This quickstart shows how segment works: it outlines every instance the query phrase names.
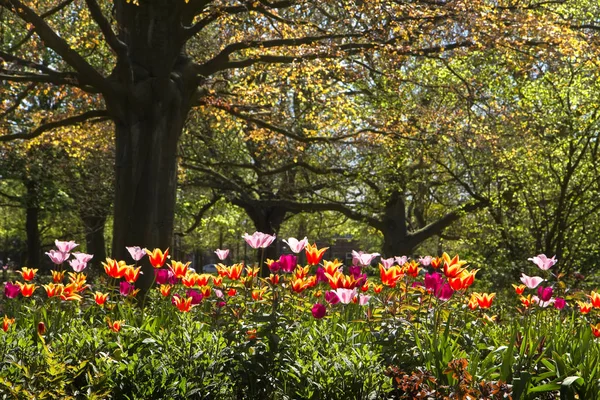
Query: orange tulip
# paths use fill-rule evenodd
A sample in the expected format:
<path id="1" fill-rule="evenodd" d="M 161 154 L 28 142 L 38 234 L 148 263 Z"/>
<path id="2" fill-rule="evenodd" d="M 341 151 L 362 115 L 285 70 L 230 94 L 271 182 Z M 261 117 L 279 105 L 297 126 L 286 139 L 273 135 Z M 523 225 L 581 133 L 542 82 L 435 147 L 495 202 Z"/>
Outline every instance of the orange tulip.
<path id="1" fill-rule="evenodd" d="M 580 308 L 580 312 L 583 314 L 586 314 L 590 312 L 593 306 L 591 303 L 587 302 L 585 302 L 577 301 L 577 305 L 578 304 Z"/>
<path id="2" fill-rule="evenodd" d="M 474 293 L 473 295 L 477 300 L 478 304 L 480 308 L 485 309 L 490 308 L 494 299 L 496 295 L 495 293 L 490 294 L 484 293 Z"/>
<path id="3" fill-rule="evenodd" d="M 593 291 L 592 290 L 591 295 L 587 295 L 587 297 L 589 297 L 594 308 L 599 308 L 600 306 L 600 293 Z"/>
<path id="4" fill-rule="evenodd" d="M 404 265 L 403 270 L 404 273 L 412 277 L 417 277 L 419 273 L 420 267 L 419 269 L 419 265 L 416 261 L 412 260 L 411 261 L 411 262 Z"/>
<path id="5" fill-rule="evenodd" d="M 393 287 L 397 284 L 398 279 L 402 277 L 402 273 L 400 267 L 396 265 L 386 269 L 381 265 L 379 267 L 382 284 L 388 286 Z"/>
<path id="6" fill-rule="evenodd" d="M 47 285 L 42 285 L 42 287 L 46 290 L 48 298 L 49 297 L 60 296 L 64 290 L 64 286 L 61 284 L 57 284 L 51 283 Z"/>
<path id="7" fill-rule="evenodd" d="M 161 284 L 159 288 L 159 290 L 162 296 L 164 297 L 168 297 L 170 295 L 173 286 L 168 284 Z"/>
<path id="8" fill-rule="evenodd" d="M 329 274 L 333 276 L 338 269 L 344 264 L 336 259 L 333 261 L 323 261 L 323 264 L 324 272 Z"/>
<path id="9" fill-rule="evenodd" d="M 238 280 L 240 277 L 242 273 L 244 266 L 242 263 L 237 263 L 239 264 L 235 264 L 230 267 L 225 267 L 225 276 L 232 280 Z"/>
<path id="10" fill-rule="evenodd" d="M 439 257 L 436 257 L 432 258 L 430 265 L 435 269 L 438 269 L 442 263 L 443 259 Z"/>
<path id="11" fill-rule="evenodd" d="M 222 285 L 222 277 L 220 276 L 212 276 L 213 284 L 213 285 L 218 287 Z"/>
<path id="12" fill-rule="evenodd" d="M 255 289 L 253 290 L 251 295 L 253 299 L 254 300 L 256 301 L 264 299 L 263 298 L 263 296 L 267 289 L 265 288 L 261 289 Z"/>
<path id="13" fill-rule="evenodd" d="M 127 266 L 125 261 L 117 261 L 107 257 L 106 262 L 101 262 L 105 270 L 106 274 L 112 278 L 119 279 L 123 277 L 125 273 Z"/>
<path id="14" fill-rule="evenodd" d="M 38 269 L 32 269 L 25 267 L 23 267 L 21 271 L 15 271 L 21 274 L 24 280 L 29 282 L 29 281 L 33 280 L 35 276 Z"/>
<path id="15" fill-rule="evenodd" d="M 208 282 L 211 277 L 211 275 L 207 274 L 199 274 L 201 275 L 195 274 L 197 275 L 196 280 L 196 284 L 199 286 L 204 286 L 208 285 Z"/>
<path id="16" fill-rule="evenodd" d="M 316 244 L 311 245 L 307 244 L 305 251 L 306 255 L 307 263 L 311 265 L 318 265 L 321 260 L 323 256 L 325 251 L 329 249 L 330 248 L 326 247 L 319 249 L 317 248 Z"/>
<path id="17" fill-rule="evenodd" d="M 198 284 L 198 281 L 199 275 L 195 273 L 188 273 L 188 274 L 181 278 L 181 281 L 184 286 L 189 287 L 193 287 Z"/>
<path id="18" fill-rule="evenodd" d="M 591 325 L 592 333 L 593 333 L 595 337 L 600 337 L 600 323 L 596 324 L 597 325 L 589 324 Z"/>
<path id="19" fill-rule="evenodd" d="M 304 279 L 309 274 L 310 270 L 310 266 L 300 267 L 302 266 L 297 266 L 297 267 L 294 272 L 293 278 L 296 279 Z"/>
<path id="20" fill-rule="evenodd" d="M 522 295 L 526 287 L 524 284 L 518 285 L 518 286 L 514 284 L 511 286 L 513 286 L 517 295 Z"/>
<path id="21" fill-rule="evenodd" d="M 443 253 L 442 257 L 444 264 L 444 274 L 449 278 L 454 278 L 460 275 L 464 271 L 463 265 L 468 263 L 465 261 L 460 261 L 458 255 L 451 259 L 447 253 Z"/>
<path id="22" fill-rule="evenodd" d="M 291 287 L 294 292 L 299 293 L 303 292 L 308 286 L 307 282 L 302 279 L 296 279 L 291 281 Z"/>
<path id="23" fill-rule="evenodd" d="M 527 308 L 529 308 L 533 303 L 532 299 L 531 294 L 526 297 L 522 296 L 519 299 L 524 307 Z"/>
<path id="24" fill-rule="evenodd" d="M 149 249 L 145 249 L 146 253 L 148 254 L 151 265 L 155 268 L 161 268 L 165 263 L 168 257 L 169 252 L 169 248 L 168 247 L 164 253 L 160 250 L 161 249 L 156 248 L 152 251 L 147 250 Z"/>
<path id="25" fill-rule="evenodd" d="M 207 298 L 211 296 L 212 290 L 210 286 L 204 286 L 200 288 L 200 292 L 202 293 L 203 297 L 203 298 Z"/>
<path id="26" fill-rule="evenodd" d="M 177 279 L 181 279 L 186 276 L 188 272 L 188 268 L 191 263 L 187 261 L 186 265 L 181 262 L 177 261 L 171 261 L 171 263 L 170 268 L 172 272 Z"/>
<path id="27" fill-rule="evenodd" d="M 191 301 L 192 303 L 192 297 L 188 297 L 184 299 L 183 297 L 175 296 L 174 298 L 175 306 L 182 312 L 188 312 L 190 311 L 192 306 Z"/>
<path id="28" fill-rule="evenodd" d="M 94 297 L 95 302 L 100 306 L 103 306 L 106 302 L 108 297 L 108 293 L 105 293 L 107 294 L 97 291 L 96 290 Z"/>
<path id="29" fill-rule="evenodd" d="M 131 283 L 135 283 L 139 277 L 140 273 L 141 267 L 136 268 L 132 266 L 129 266 L 125 269 L 124 276 L 127 282 Z"/>
<path id="30" fill-rule="evenodd" d="M 479 305 L 477 300 L 476 298 L 472 296 L 469 301 L 468 304 L 469 309 L 473 310 L 477 309 Z"/>
<path id="31" fill-rule="evenodd" d="M 370 285 L 367 281 L 365 284 L 360 287 L 362 288 L 360 288 L 362 292 L 367 292 L 370 286 Z"/>
<path id="32" fill-rule="evenodd" d="M 376 294 L 378 294 L 382 291 L 383 287 L 383 285 L 373 285 L 373 289 Z"/>
<path id="33" fill-rule="evenodd" d="M 17 282 L 15 283 L 20 286 L 21 294 L 25 297 L 31 297 L 31 296 L 36 289 L 37 287 L 36 285 L 32 284 Z"/>
<path id="34" fill-rule="evenodd" d="M 121 329 L 124 321 L 120 320 L 116 320 L 111 322 L 110 318 L 107 318 L 107 322 L 109 327 L 113 332 L 118 333 Z"/>
<path id="35" fill-rule="evenodd" d="M 255 268 L 250 267 L 246 267 L 245 269 L 247 276 L 248 277 L 250 278 L 258 276 L 260 269 L 259 267 L 253 267 Z"/>
<path id="36" fill-rule="evenodd" d="M 52 278 L 53 279 L 53 283 L 62 283 L 62 282 L 64 278 L 64 271 L 59 271 L 51 270 Z"/>
<path id="37" fill-rule="evenodd" d="M 236 295 L 237 294 L 237 290 L 232 288 L 230 289 L 229 289 L 227 293 L 229 297 L 232 297 Z"/>
<path id="38" fill-rule="evenodd" d="M 270 274 L 270 276 L 265 279 L 271 283 L 271 284 L 276 285 L 278 284 L 280 280 L 280 276 L 276 274 Z"/>
<path id="39" fill-rule="evenodd" d="M 13 318 L 7 318 L 9 317 L 5 315 L 4 317 L 2 330 L 3 329 L 6 333 L 8 331 L 11 325 L 15 323 L 15 319 Z"/>

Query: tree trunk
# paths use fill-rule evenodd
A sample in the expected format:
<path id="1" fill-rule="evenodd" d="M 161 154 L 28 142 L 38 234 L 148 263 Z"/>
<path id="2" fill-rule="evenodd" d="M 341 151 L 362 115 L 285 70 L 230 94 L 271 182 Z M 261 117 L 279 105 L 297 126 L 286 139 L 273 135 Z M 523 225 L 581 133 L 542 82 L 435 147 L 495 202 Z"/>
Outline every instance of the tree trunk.
<path id="1" fill-rule="evenodd" d="M 252 220 L 257 231 L 269 234 L 270 235 L 277 235 L 285 217 L 287 211 L 285 209 L 278 207 L 268 207 L 264 208 L 260 207 L 245 207 L 248 214 Z M 259 264 L 262 258 L 263 263 L 267 259 L 278 260 L 277 240 L 268 247 L 264 249 L 264 255 L 262 249 L 258 249 L 256 259 Z M 263 265 L 259 265 L 261 268 L 261 276 L 269 276 L 268 269 Z"/>
<path id="2" fill-rule="evenodd" d="M 38 195 L 35 181 L 27 180 L 25 184 L 27 190 L 26 197 L 26 224 L 27 246 L 27 258 L 26 263 L 29 268 L 41 268 L 41 250 L 39 226 L 39 214 Z"/>
<path id="3" fill-rule="evenodd" d="M 115 2 L 115 13 L 119 27 L 119 39 L 127 45 L 127 62 L 118 63 L 111 78 L 117 81 L 127 94 L 124 99 L 107 99 L 107 107 L 115 121 L 116 139 L 116 189 L 114 211 L 113 252 L 117 258 L 131 261 L 125 246 L 139 246 L 149 248 L 172 249 L 177 177 L 177 147 L 190 107 L 191 100 L 200 82 L 193 64 L 185 55 L 181 16 L 182 6 L 170 0 L 141 2 L 137 7 L 124 2 Z M 145 259 L 142 265 L 143 274 L 136 284 L 144 291 L 149 288 L 153 280 L 153 269 Z"/>
<path id="4" fill-rule="evenodd" d="M 384 242 L 382 250 L 383 256 L 387 258 L 395 256 L 410 255 L 413 250 L 414 246 L 411 242 L 407 231 L 406 210 L 403 194 L 398 191 L 393 191 L 384 206 L 383 222 L 381 231 L 384 237 Z"/>
<path id="5" fill-rule="evenodd" d="M 100 270 L 101 266 L 101 262 L 105 260 L 107 256 L 106 251 L 106 246 L 104 234 L 105 230 L 106 217 L 98 216 L 86 216 L 82 218 L 85 230 L 86 248 L 86 252 L 95 256 L 91 261 L 91 264 L 94 270 Z"/>

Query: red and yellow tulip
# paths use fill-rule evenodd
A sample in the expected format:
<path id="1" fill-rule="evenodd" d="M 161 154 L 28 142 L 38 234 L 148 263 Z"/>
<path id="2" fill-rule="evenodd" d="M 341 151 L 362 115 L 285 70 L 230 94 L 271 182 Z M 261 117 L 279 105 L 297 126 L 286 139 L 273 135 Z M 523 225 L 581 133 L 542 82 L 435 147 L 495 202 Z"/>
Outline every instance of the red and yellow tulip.
<path id="1" fill-rule="evenodd" d="M 152 251 L 147 250 L 149 249 L 145 249 L 147 254 L 148 254 L 151 265 L 155 268 L 161 268 L 165 263 L 168 257 L 169 252 L 169 248 L 168 247 L 164 253 L 163 253 L 161 249 L 156 248 Z"/>
<path id="2" fill-rule="evenodd" d="M 317 248 L 316 244 L 311 245 L 307 243 L 305 250 L 307 262 L 310 265 L 315 265 L 319 264 L 323 256 L 325 251 L 329 249 L 330 248 L 326 247 L 319 249 Z"/>
<path id="3" fill-rule="evenodd" d="M 38 270 L 39 269 L 32 269 L 25 267 L 23 267 L 21 271 L 16 271 L 21 274 L 24 280 L 29 282 L 33 280 Z"/>

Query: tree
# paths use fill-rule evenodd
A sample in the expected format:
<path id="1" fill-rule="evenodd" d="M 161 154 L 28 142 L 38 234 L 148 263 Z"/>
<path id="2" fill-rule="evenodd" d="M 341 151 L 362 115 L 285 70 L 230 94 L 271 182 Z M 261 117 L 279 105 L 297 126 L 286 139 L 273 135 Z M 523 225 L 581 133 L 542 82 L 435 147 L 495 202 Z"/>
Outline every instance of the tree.
<path id="1" fill-rule="evenodd" d="M 423 0 L 412 2 L 380 1 L 322 2 L 316 1 L 262 0 L 256 1 L 150 0 L 102 2 L 86 0 L 84 5 L 70 1 L 47 3 L 41 8 L 34 3 L 17 0 L 1 0 L 3 24 L 17 27 L 18 35 L 11 30 L 11 41 L 3 46 L 0 55 L 4 60 L 0 73 L 0 78 L 9 82 L 44 83 L 54 90 L 70 87 L 102 97 L 106 110 L 88 110 L 76 116 L 83 119 L 107 115 L 114 121 L 116 146 L 116 193 L 114 211 L 114 249 L 116 257 L 125 258 L 125 246 L 169 247 L 172 239 L 177 173 L 177 147 L 188 113 L 193 106 L 212 97 L 211 84 L 228 71 L 268 63 L 293 63 L 344 56 L 359 59 L 367 52 L 389 50 L 398 56 L 431 54 L 499 42 L 505 45 L 537 45 L 538 41 L 554 43 L 565 23 L 545 11 L 550 3 L 518 6 L 477 1 L 465 2 Z M 56 56 L 50 64 L 38 60 L 35 50 L 42 48 L 42 43 Z M 152 276 L 146 264 L 143 285 L 149 286 Z M 67 31 L 61 20 L 70 22 L 79 29 Z M 527 32 L 528 38 L 521 41 L 518 32 Z"/>

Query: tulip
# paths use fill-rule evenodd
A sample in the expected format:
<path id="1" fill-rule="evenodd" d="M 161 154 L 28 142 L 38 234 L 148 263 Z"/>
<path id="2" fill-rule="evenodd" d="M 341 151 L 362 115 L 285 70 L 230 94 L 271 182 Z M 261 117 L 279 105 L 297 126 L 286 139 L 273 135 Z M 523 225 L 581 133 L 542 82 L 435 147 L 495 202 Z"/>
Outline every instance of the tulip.
<path id="1" fill-rule="evenodd" d="M 217 287 L 221 286 L 222 284 L 222 279 L 224 279 L 220 276 L 212 276 L 213 285 Z"/>
<path id="2" fill-rule="evenodd" d="M 539 286 L 538 289 L 538 296 L 542 302 L 547 302 L 551 300 L 553 291 L 552 287 L 547 287 Z"/>
<path id="3" fill-rule="evenodd" d="M 427 256 L 423 257 L 420 257 L 419 260 L 418 260 L 421 265 L 425 267 L 429 266 L 431 264 L 432 258 L 431 256 Z"/>
<path id="4" fill-rule="evenodd" d="M 17 297 L 20 292 L 20 288 L 19 285 L 11 283 L 12 282 L 6 282 L 5 285 L 5 289 L 4 293 L 5 297 L 12 299 Z"/>
<path id="5" fill-rule="evenodd" d="M 579 304 L 580 311 L 582 314 L 586 314 L 590 312 L 591 311 L 593 306 L 592 305 L 591 303 L 585 302 L 577 301 L 578 306 Z"/>
<path id="6" fill-rule="evenodd" d="M 136 262 L 141 260 L 146 254 L 146 250 L 141 248 L 138 246 L 135 246 L 131 247 L 126 247 L 126 248 L 131 256 Z"/>
<path id="7" fill-rule="evenodd" d="M 35 284 L 30 284 L 17 282 L 17 285 L 19 285 L 20 290 L 23 297 L 31 297 L 36 288 Z"/>
<path id="8" fill-rule="evenodd" d="M 62 283 L 62 282 L 64 278 L 64 271 L 59 271 L 51 270 L 52 277 L 53 283 Z"/>
<path id="9" fill-rule="evenodd" d="M 433 259 L 432 257 L 430 264 L 434 269 L 438 269 L 441 265 L 443 260 L 439 257 L 434 257 Z"/>
<path id="10" fill-rule="evenodd" d="M 484 309 L 489 308 L 491 307 L 493 300 L 497 294 L 493 293 L 489 294 L 485 293 L 474 293 L 473 296 L 477 301 L 480 308 Z"/>
<path id="11" fill-rule="evenodd" d="M 102 306 L 106 303 L 108 297 L 108 293 L 104 293 L 97 291 L 96 291 L 94 295 L 94 299 L 97 305 Z"/>
<path id="12" fill-rule="evenodd" d="M 203 294 L 195 290 L 191 289 L 190 289 L 186 291 L 186 296 L 192 299 L 191 304 L 194 305 L 200 304 L 200 303 L 204 297 Z"/>
<path id="13" fill-rule="evenodd" d="M 61 264 L 69 258 L 70 254 L 68 253 L 58 251 L 54 250 L 50 250 L 50 251 L 45 253 L 51 260 L 54 264 L 59 265 Z"/>
<path id="14" fill-rule="evenodd" d="M 180 279 L 183 285 L 189 288 L 193 287 L 193 286 L 197 285 L 199 275 L 195 273 L 189 273 L 188 271 L 188 274 Z"/>
<path id="15" fill-rule="evenodd" d="M 107 317 L 107 322 L 109 327 L 113 332 L 118 333 L 121 329 L 122 325 L 124 321 L 120 320 L 117 320 L 113 322 L 108 318 Z"/>
<path id="16" fill-rule="evenodd" d="M 57 284 L 51 283 L 47 285 L 42 285 L 42 287 L 46 290 L 48 298 L 49 297 L 59 296 L 62 294 L 64 287 L 62 284 Z"/>
<path id="17" fill-rule="evenodd" d="M 77 260 L 78 260 L 83 263 L 88 263 L 93 259 L 93 255 L 88 254 L 79 252 L 73 253 L 73 255 Z"/>
<path id="18" fill-rule="evenodd" d="M 307 243 L 305 250 L 307 261 L 307 263 L 311 265 L 315 265 L 319 264 L 323 256 L 325 251 L 329 249 L 330 248 L 326 247 L 319 249 L 317 248 L 316 244 L 311 245 Z"/>
<path id="19" fill-rule="evenodd" d="M 456 254 L 454 258 L 450 259 L 450 257 L 447 253 L 443 253 L 442 258 L 444 262 L 444 274 L 449 278 L 455 278 L 461 274 L 464 270 L 463 266 L 468 263 L 464 261 L 459 260 L 459 256 Z"/>
<path id="20" fill-rule="evenodd" d="M 308 243 L 308 241 L 307 237 L 299 241 L 295 238 L 292 237 L 287 240 L 284 239 L 283 242 L 284 242 L 289 246 L 291 251 L 297 254 L 298 253 L 305 249 L 305 248 Z"/>
<path id="21" fill-rule="evenodd" d="M 160 250 L 161 249 L 156 248 L 152 251 L 148 250 L 149 249 L 144 249 L 147 254 L 148 254 L 151 265 L 155 268 L 161 268 L 165 263 L 168 257 L 169 252 L 169 248 L 168 247 L 164 253 Z"/>
<path id="22" fill-rule="evenodd" d="M 161 284 L 159 288 L 159 290 L 162 296 L 164 297 L 168 297 L 170 294 L 172 290 L 173 286 L 168 284 Z"/>
<path id="23" fill-rule="evenodd" d="M 287 254 L 285 255 L 281 255 L 278 262 L 273 263 L 277 263 L 280 267 L 282 271 L 288 273 L 293 272 L 297 265 L 297 256 L 291 254 Z M 276 272 L 278 272 L 272 269 L 271 270 L 271 271 Z"/>
<path id="24" fill-rule="evenodd" d="M 420 268 L 419 268 L 418 264 L 413 260 L 409 263 L 405 263 L 404 268 L 404 273 L 414 278 L 418 276 Z"/>
<path id="25" fill-rule="evenodd" d="M 559 310 L 563 310 L 566 305 L 566 302 L 564 298 L 556 298 L 554 303 L 554 307 Z"/>
<path id="26" fill-rule="evenodd" d="M 32 281 L 34 278 L 38 269 L 32 269 L 25 267 L 23 267 L 21 271 L 15 271 L 19 273 L 20 273 L 25 281 Z"/>
<path id="27" fill-rule="evenodd" d="M 264 293 L 266 292 L 266 288 L 262 288 L 264 289 L 254 289 L 251 294 L 252 299 L 256 301 L 262 300 L 263 298 Z"/>
<path id="28" fill-rule="evenodd" d="M 383 287 L 383 285 L 373 285 L 373 289 L 376 294 L 378 294 L 382 291 Z"/>
<path id="29" fill-rule="evenodd" d="M 280 280 L 280 276 L 276 274 L 269 274 L 271 275 L 267 278 L 265 279 L 268 281 L 273 285 L 277 285 L 278 284 Z"/>
<path id="30" fill-rule="evenodd" d="M 2 329 L 6 332 L 8 331 L 11 325 L 15 323 L 15 319 L 13 318 L 7 318 L 9 317 L 5 315 L 3 320 L 3 324 Z"/>
<path id="31" fill-rule="evenodd" d="M 394 258 L 397 265 L 402 266 L 408 261 L 408 257 L 406 256 L 398 256 L 394 257 Z"/>
<path id="32" fill-rule="evenodd" d="M 596 324 L 597 325 L 590 324 L 591 326 L 592 332 L 595 337 L 600 337 L 600 323 Z"/>
<path id="33" fill-rule="evenodd" d="M 175 261 L 171 261 L 170 268 L 171 271 L 175 277 L 175 278 L 180 279 L 186 276 L 188 272 L 188 268 L 191 263 L 192 262 L 188 262 L 185 264 L 181 263 L 183 262 Z"/>
<path id="34" fill-rule="evenodd" d="M 339 268 L 344 264 L 336 259 L 333 261 L 323 261 L 323 268 L 319 267 L 318 269 L 320 269 L 330 274 L 330 275 L 334 275 L 337 270 L 338 272 Z"/>
<path id="35" fill-rule="evenodd" d="M 522 284 L 517 286 L 513 284 L 512 286 L 513 286 L 517 295 L 522 295 L 526 286 Z"/>
<path id="36" fill-rule="evenodd" d="M 547 270 L 551 268 L 558 260 L 555 259 L 555 256 L 549 259 L 546 255 L 542 254 L 539 255 L 532 258 L 528 258 L 529 261 L 531 261 L 535 264 L 541 269 L 543 270 Z"/>
<path id="37" fill-rule="evenodd" d="M 219 259 L 219 260 L 224 261 L 228 256 L 230 251 L 227 249 L 217 249 L 216 251 L 215 249 L 215 253 Z"/>
<path id="38" fill-rule="evenodd" d="M 522 296 L 521 295 L 519 299 L 525 308 L 529 308 L 533 302 L 531 295 L 530 293 L 527 297 Z"/>
<path id="39" fill-rule="evenodd" d="M 357 292 L 356 288 L 352 289 L 339 288 L 335 290 L 335 292 L 341 303 L 346 304 L 350 303 L 355 296 L 356 298 Z"/>
<path id="40" fill-rule="evenodd" d="M 380 272 L 380 276 L 382 284 L 388 286 L 393 287 L 397 284 L 398 279 L 402 277 L 402 273 L 400 267 L 396 265 L 386 269 L 381 265 L 379 266 Z"/>
<path id="41" fill-rule="evenodd" d="M 106 274 L 112 278 L 119 279 L 123 277 L 125 273 L 127 266 L 124 261 L 117 261 L 110 258 L 106 258 L 106 263 L 102 262 L 102 264 L 105 270 Z"/>
<path id="42" fill-rule="evenodd" d="M 225 267 L 226 275 L 229 279 L 234 280 L 238 280 L 240 277 L 242 273 L 244 265 L 242 263 L 238 263 L 233 265 L 229 267 Z"/>
<path id="43" fill-rule="evenodd" d="M 529 289 L 533 289 L 537 287 L 542 281 L 543 283 L 543 278 L 536 276 L 531 277 L 526 275 L 522 272 L 522 276 L 520 279 Z"/>
<path id="44" fill-rule="evenodd" d="M 67 241 L 61 241 L 55 240 L 55 244 L 58 250 L 63 253 L 68 253 L 73 249 L 79 245 L 80 244 L 77 244 L 73 241 L 65 242 Z"/>
<path id="45" fill-rule="evenodd" d="M 443 279 L 440 273 L 435 272 L 433 273 L 428 273 L 426 274 L 424 279 L 425 287 L 430 293 L 437 293 L 443 284 Z"/>
<path id="46" fill-rule="evenodd" d="M 353 250 L 352 253 L 352 262 L 354 265 L 365 266 L 369 266 L 374 259 L 381 255 L 378 253 L 366 253 L 362 251 L 357 252 Z"/>
<path id="47" fill-rule="evenodd" d="M 599 308 L 600 306 L 600 293 L 598 293 L 594 291 L 592 291 L 590 295 L 587 295 L 587 297 L 589 297 L 594 308 Z"/>
<path id="48" fill-rule="evenodd" d="M 358 300 L 359 305 L 366 305 L 369 301 L 371 297 L 372 296 L 360 294 L 359 297 L 359 302 Z"/>
<path id="49" fill-rule="evenodd" d="M 69 263 L 72 269 L 76 272 L 81 272 L 87 267 L 87 263 L 85 262 L 83 262 L 78 259 L 72 259 L 74 260 L 70 260 Z"/>
<path id="50" fill-rule="evenodd" d="M 230 297 L 232 297 L 236 295 L 237 294 L 237 290 L 233 288 L 232 288 L 228 290 L 227 295 Z"/>
<path id="51" fill-rule="evenodd" d="M 184 299 L 183 297 L 175 296 L 174 295 L 173 300 L 173 301 L 176 307 L 182 312 L 188 312 L 191 310 L 193 298 L 192 297 L 188 297 Z"/>
<path id="52" fill-rule="evenodd" d="M 271 235 L 256 231 L 251 236 L 246 233 L 243 236 L 248 245 L 255 249 L 261 248 L 265 248 L 272 244 L 276 237 L 275 235 Z"/>
<path id="53" fill-rule="evenodd" d="M 444 301 L 449 300 L 452 296 L 454 292 L 454 291 L 447 282 L 441 286 L 441 288 L 435 294 L 436 297 L 440 300 Z"/>
<path id="54" fill-rule="evenodd" d="M 326 308 L 323 304 L 319 303 L 317 303 L 312 307 L 311 312 L 312 314 L 315 319 L 322 319 L 326 314 Z"/>
<path id="55" fill-rule="evenodd" d="M 44 335 L 46 332 L 46 326 L 44 322 L 42 321 L 40 321 L 37 326 L 37 331 L 39 335 Z"/>
<path id="56" fill-rule="evenodd" d="M 135 285 L 125 281 L 121 281 L 123 282 L 120 282 L 120 294 L 123 296 L 127 296 L 133 293 L 134 289 L 135 289 Z"/>
<path id="57" fill-rule="evenodd" d="M 329 291 L 325 293 L 325 300 L 328 302 L 332 305 L 334 305 L 340 302 L 340 300 L 335 291 Z"/>
<path id="58" fill-rule="evenodd" d="M 318 267 L 315 274 L 317 279 L 317 282 L 327 282 L 328 280 L 326 276 L 326 274 L 328 274 L 324 268 L 320 267 Z M 337 269 L 334 271 L 338 271 Z M 329 274 L 332 275 L 334 274 Z"/>
<path id="59" fill-rule="evenodd" d="M 545 308 L 551 305 L 556 301 L 553 299 L 552 298 L 546 301 L 545 301 L 541 299 L 536 295 L 535 294 L 532 298 L 532 302 L 536 304 L 540 307 Z"/>
<path id="60" fill-rule="evenodd" d="M 178 281 L 177 280 L 171 270 L 167 269 L 156 269 L 154 270 L 155 274 L 155 281 L 157 285 L 170 284 L 174 284 Z"/>

